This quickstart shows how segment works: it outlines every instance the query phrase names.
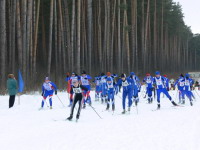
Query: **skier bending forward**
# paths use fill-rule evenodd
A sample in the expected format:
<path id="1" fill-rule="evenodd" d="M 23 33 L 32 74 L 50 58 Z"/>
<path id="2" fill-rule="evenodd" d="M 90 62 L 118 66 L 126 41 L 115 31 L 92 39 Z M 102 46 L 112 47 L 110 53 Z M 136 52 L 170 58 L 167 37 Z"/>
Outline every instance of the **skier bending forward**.
<path id="1" fill-rule="evenodd" d="M 77 102 L 79 103 L 79 105 L 76 117 L 77 121 L 79 118 L 81 109 L 82 105 L 81 107 L 83 97 L 82 92 L 83 94 L 83 90 L 88 91 L 88 89 L 84 86 L 79 84 L 78 80 L 74 80 L 73 83 L 73 85 L 71 89 L 70 93 L 74 93 L 75 95 L 74 94 L 74 99 L 72 105 L 70 115 L 67 119 L 70 120 L 72 120 L 73 116 L 74 109 Z"/>

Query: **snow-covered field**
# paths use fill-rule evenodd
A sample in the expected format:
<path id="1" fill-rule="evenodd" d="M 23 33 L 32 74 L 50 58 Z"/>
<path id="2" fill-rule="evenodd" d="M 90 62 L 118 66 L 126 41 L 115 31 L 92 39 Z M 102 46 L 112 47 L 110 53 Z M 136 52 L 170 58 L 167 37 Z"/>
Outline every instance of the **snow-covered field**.
<path id="1" fill-rule="evenodd" d="M 0 149 L 3 150 L 200 150 L 200 96 L 199 98 L 195 91 L 196 99 L 192 108 L 187 99 L 185 107 L 172 107 L 172 104 L 166 98 L 162 98 L 161 103 L 161 110 L 157 111 L 152 111 L 157 107 L 157 103 L 154 100 L 153 104 L 147 104 L 142 95 L 140 97 L 140 101 L 137 115 L 136 107 L 132 107 L 130 114 L 121 115 L 122 108 L 121 103 L 121 92 L 116 98 L 116 110 L 113 116 L 112 112 L 105 111 L 106 106 L 98 102 L 92 101 L 96 111 L 100 114 L 103 119 L 100 119 L 88 105 L 85 110 L 82 110 L 78 124 L 74 121 L 64 121 L 69 115 L 70 107 L 63 107 L 59 100 L 55 95 L 53 98 L 53 109 L 51 110 L 46 107 L 44 110 L 39 111 L 38 109 L 40 106 L 42 98 L 39 94 L 21 96 L 21 104 L 18 106 L 18 96 L 13 109 L 8 109 L 8 96 L 0 96 Z M 66 93 L 62 92 L 58 92 L 58 95 L 65 105 L 67 106 L 68 102 L 68 97 Z M 176 91 L 171 91 L 170 93 L 177 102 Z M 90 94 L 94 100 L 94 91 Z"/>

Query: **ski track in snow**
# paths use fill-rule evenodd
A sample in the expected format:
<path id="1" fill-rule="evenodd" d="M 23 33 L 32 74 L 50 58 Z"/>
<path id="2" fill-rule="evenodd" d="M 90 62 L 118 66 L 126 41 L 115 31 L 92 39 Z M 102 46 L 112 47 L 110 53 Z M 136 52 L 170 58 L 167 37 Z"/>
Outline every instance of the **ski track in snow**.
<path id="1" fill-rule="evenodd" d="M 15 105 L 12 109 L 8 109 L 8 96 L 0 96 L 0 149 L 3 150 L 134 150 L 200 150 L 200 97 L 194 92 L 196 99 L 192 108 L 187 99 L 186 102 L 185 107 L 178 107 L 174 108 L 168 99 L 161 97 L 161 110 L 153 111 L 157 106 L 156 100 L 152 104 L 148 104 L 141 94 L 138 106 L 138 115 L 136 111 L 136 107 L 131 107 L 131 112 L 121 116 L 122 108 L 121 92 L 119 96 L 115 96 L 116 110 L 112 116 L 112 110 L 108 111 L 105 111 L 106 105 L 94 100 L 94 90 L 91 94 L 93 106 L 103 119 L 100 119 L 92 109 L 87 105 L 86 109 L 81 111 L 81 115 L 79 121 L 75 122 L 76 110 L 75 108 L 74 121 L 64 121 L 69 116 L 70 110 L 68 106 L 68 94 L 63 92 L 58 92 L 58 95 L 65 105 L 67 107 L 63 107 L 57 96 L 53 96 L 53 109 L 51 110 L 45 106 L 44 110 L 38 110 L 41 104 L 42 97 L 38 94 L 21 96 L 21 104 L 18 106 L 18 97 L 16 97 Z M 176 91 L 170 91 L 170 94 L 177 103 Z"/>

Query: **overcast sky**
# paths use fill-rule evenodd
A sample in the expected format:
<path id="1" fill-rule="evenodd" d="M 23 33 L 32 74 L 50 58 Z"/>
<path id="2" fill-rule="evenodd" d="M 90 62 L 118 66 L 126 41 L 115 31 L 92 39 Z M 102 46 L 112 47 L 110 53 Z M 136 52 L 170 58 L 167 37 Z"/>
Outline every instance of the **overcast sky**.
<path id="1" fill-rule="evenodd" d="M 191 29 L 194 34 L 196 33 L 200 33 L 200 0 L 174 0 L 174 2 L 179 2 L 182 6 L 183 11 L 181 12 L 183 12 L 185 17 L 184 20 L 186 25 L 191 26 Z"/>

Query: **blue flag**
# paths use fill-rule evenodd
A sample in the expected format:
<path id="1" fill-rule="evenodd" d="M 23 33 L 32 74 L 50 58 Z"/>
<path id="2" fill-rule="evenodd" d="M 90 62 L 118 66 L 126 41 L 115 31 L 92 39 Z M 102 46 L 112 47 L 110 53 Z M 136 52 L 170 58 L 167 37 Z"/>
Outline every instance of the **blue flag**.
<path id="1" fill-rule="evenodd" d="M 18 74 L 18 89 L 19 87 L 18 92 L 21 93 L 22 93 L 24 88 L 24 83 L 21 72 L 20 71 L 19 69 Z"/>

